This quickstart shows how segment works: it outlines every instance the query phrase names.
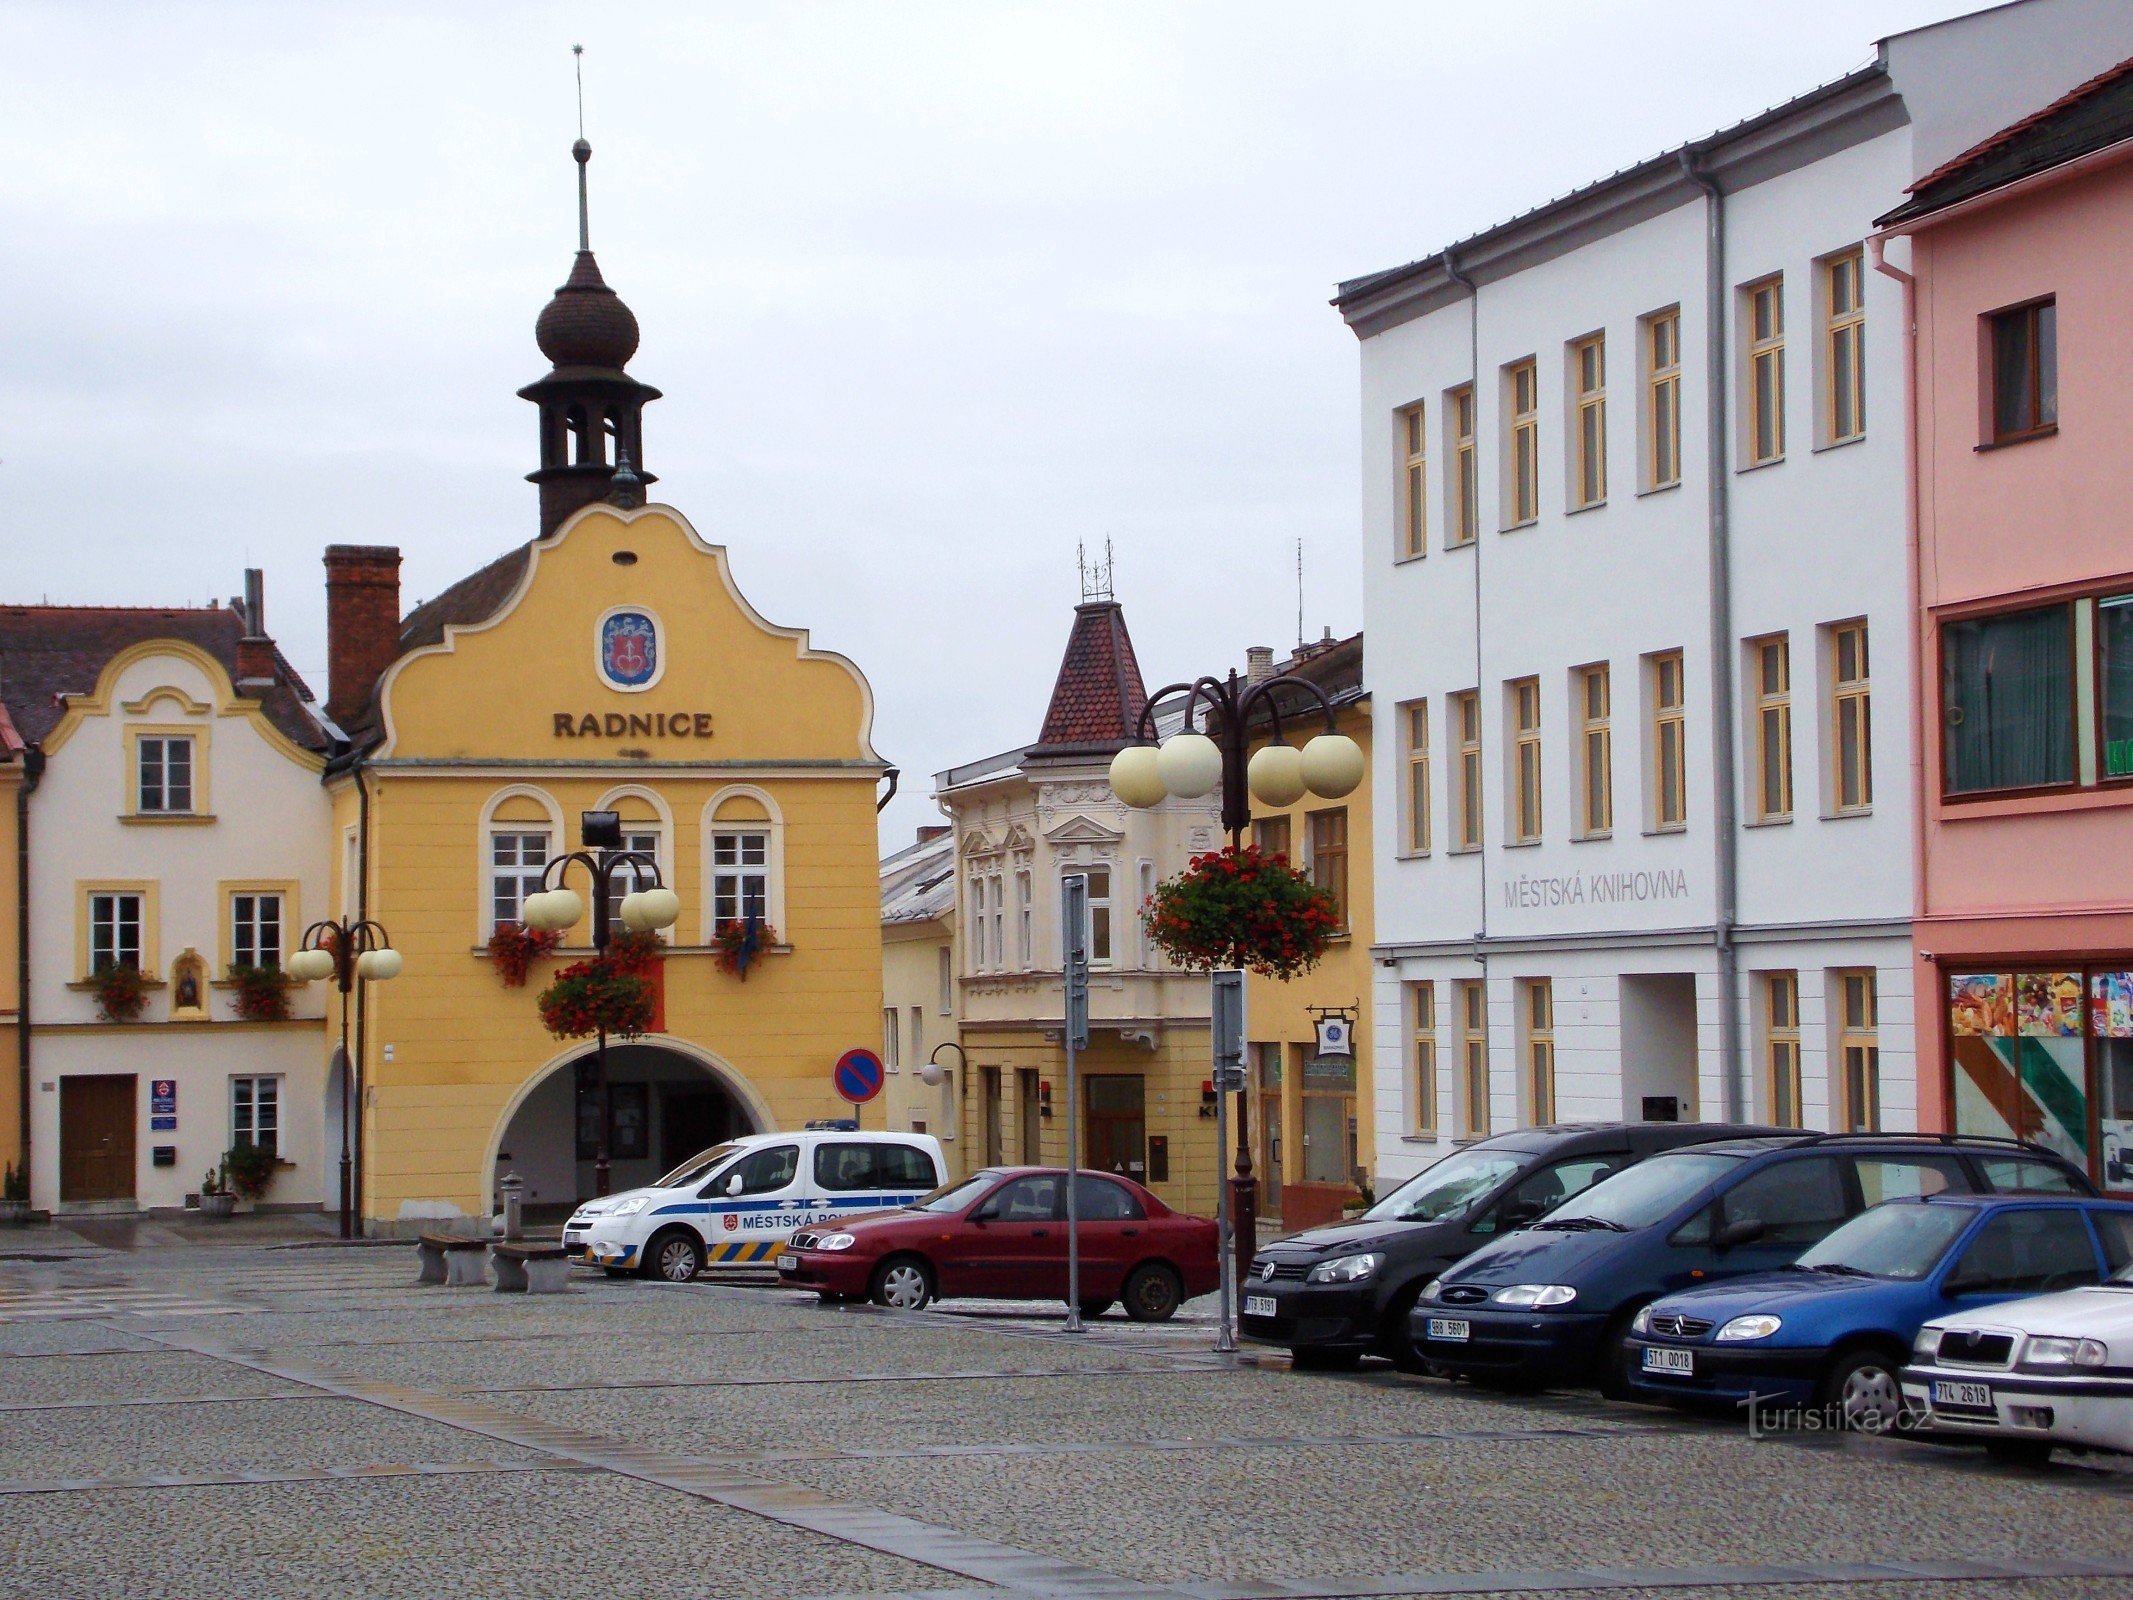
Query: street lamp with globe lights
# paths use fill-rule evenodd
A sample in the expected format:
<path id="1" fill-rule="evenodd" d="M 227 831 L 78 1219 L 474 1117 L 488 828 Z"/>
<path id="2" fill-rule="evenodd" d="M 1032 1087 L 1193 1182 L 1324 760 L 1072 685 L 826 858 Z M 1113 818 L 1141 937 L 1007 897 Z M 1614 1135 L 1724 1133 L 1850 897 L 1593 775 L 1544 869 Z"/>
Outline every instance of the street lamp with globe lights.
<path id="1" fill-rule="evenodd" d="M 588 811 L 581 814 L 581 842 L 586 848 L 556 857 L 547 864 L 542 879 L 543 889 L 522 901 L 519 921 L 527 929 L 559 932 L 576 926 L 586 909 L 583 898 L 564 884 L 573 863 L 584 867 L 592 887 L 592 946 L 603 955 L 609 947 L 615 918 L 630 932 L 653 932 L 673 926 L 680 914 L 680 897 L 662 884 L 656 861 L 648 853 L 624 849 L 620 817 L 613 811 Z M 596 1196 L 605 1196 L 610 1189 L 610 1099 L 607 1066 L 607 1030 L 603 1024 L 596 1032 L 596 1078 L 599 1112 L 594 1178 Z M 625 869 L 630 875 L 631 891 L 611 909 L 611 883 Z M 647 877 L 652 887 L 637 887 Z"/>
<path id="2" fill-rule="evenodd" d="M 355 1189 L 351 1143 L 352 1102 L 360 1106 L 359 1086 L 351 1084 L 359 1070 L 349 1050 L 351 1000 L 358 980 L 385 981 L 398 976 L 404 964 L 381 925 L 367 918 L 316 922 L 305 930 L 298 948 L 283 963 L 284 974 L 300 983 L 333 978 L 340 993 L 341 1066 L 340 1237 L 354 1238 Z M 354 1150 L 360 1155 L 360 1133 Z"/>
<path id="3" fill-rule="evenodd" d="M 1147 698 L 1137 722 L 1138 742 L 1117 752 L 1109 767 L 1109 784 L 1118 799 L 1136 809 L 1153 808 L 1167 798 L 1198 799 L 1221 790 L 1221 820 L 1233 848 L 1240 847 L 1255 798 L 1268 807 L 1287 808 L 1308 794 L 1331 801 L 1353 793 L 1367 773 L 1361 746 L 1337 729 L 1336 711 L 1322 689 L 1304 677 L 1286 674 L 1250 682 L 1231 669 L 1225 680 L 1208 677 L 1165 687 Z M 1238 1232 L 1256 1234 L 1255 1199 L 1242 1081 L 1226 1091 L 1217 1074 L 1217 1151 L 1225 1145 L 1227 1092 L 1239 1094 L 1235 1177 L 1221 1190 L 1222 1326 L 1217 1348 L 1235 1348 L 1229 1318 Z M 1290 706 L 1293 720 L 1322 716 L 1324 729 L 1298 747 L 1288 743 L 1279 696 L 1286 689 L 1310 703 Z M 1158 745 L 1153 737 L 1158 706 L 1183 695 L 1182 728 Z M 1247 758 L 1248 733 L 1256 716 L 1265 724 L 1271 742 Z M 1209 731 L 1194 728 L 1197 717 Z"/>

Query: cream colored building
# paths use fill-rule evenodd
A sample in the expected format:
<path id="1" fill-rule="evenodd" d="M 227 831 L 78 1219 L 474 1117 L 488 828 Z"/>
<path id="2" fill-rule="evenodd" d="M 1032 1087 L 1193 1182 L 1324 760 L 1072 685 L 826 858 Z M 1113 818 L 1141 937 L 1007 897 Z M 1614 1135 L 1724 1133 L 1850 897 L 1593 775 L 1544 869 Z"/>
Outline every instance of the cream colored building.
<path id="1" fill-rule="evenodd" d="M 942 1138 L 951 1180 L 965 1174 L 957 1102 L 962 1080 L 954 940 L 957 902 L 953 829 L 935 825 L 919 828 L 917 840 L 881 861 L 881 922 L 883 965 L 883 1060 L 887 1069 L 882 1099 L 887 1128 L 933 1133 Z M 922 1076 L 929 1060 L 938 1062 L 940 1082 L 928 1084 Z"/>

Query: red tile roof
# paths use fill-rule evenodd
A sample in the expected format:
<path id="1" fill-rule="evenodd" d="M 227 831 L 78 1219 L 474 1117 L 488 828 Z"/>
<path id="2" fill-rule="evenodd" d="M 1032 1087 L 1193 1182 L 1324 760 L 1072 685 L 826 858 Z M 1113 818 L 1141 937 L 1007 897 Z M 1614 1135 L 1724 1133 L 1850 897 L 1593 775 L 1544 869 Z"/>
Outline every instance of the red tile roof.
<path id="1" fill-rule="evenodd" d="M 106 664 L 127 647 L 150 640 L 173 639 L 191 644 L 214 658 L 234 680 L 238 677 L 237 648 L 246 628 L 237 611 L 217 606 L 199 608 L 0 606 L 0 698 L 21 741 L 39 745 L 66 713 L 63 696 L 92 693 Z M 262 710 L 281 732 L 305 749 L 324 750 L 328 740 L 303 703 L 314 697 L 277 649 L 274 684 L 261 691 Z"/>
<path id="2" fill-rule="evenodd" d="M 1076 607 L 1075 619 L 1036 749 L 1065 746 L 1119 745 L 1132 741 L 1146 693 L 1120 605 L 1114 600 L 1087 601 Z"/>
<path id="3" fill-rule="evenodd" d="M 2047 106 L 1989 136 L 1911 184 L 1905 193 L 1920 194 L 2018 141 L 2033 130 L 2087 101 L 2133 72 L 2133 57 L 2079 85 Z"/>

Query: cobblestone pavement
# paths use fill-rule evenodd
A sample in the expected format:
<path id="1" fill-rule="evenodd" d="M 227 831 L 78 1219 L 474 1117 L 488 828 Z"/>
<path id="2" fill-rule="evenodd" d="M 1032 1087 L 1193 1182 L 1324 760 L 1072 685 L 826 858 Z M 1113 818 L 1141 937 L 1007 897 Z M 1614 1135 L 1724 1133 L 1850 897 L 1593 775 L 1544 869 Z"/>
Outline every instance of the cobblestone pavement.
<path id="1" fill-rule="evenodd" d="M 1075 1339 L 1048 1308 L 973 1303 L 912 1315 L 833 1307 L 767 1285 L 663 1285 L 582 1277 L 565 1297 L 415 1288 L 411 1247 L 341 1246 L 287 1222 L 218 1232 L 165 1224 L 0 1234 L 0 1597 L 481 1597 L 946 1596 L 1294 1600 L 1435 1594 L 1853 1600 L 2122 1596 L 2133 1581 L 2133 1469 L 2066 1455 L 2046 1470 L 2003 1469 L 1966 1448 L 1821 1436 L 1751 1440 L 1740 1426 L 1566 1395 L 1512 1398 L 1374 1369 L 1343 1375 L 1294 1373 L 1278 1355 L 1216 1356 L 1205 1304 L 1154 1330 L 1109 1316 Z"/>

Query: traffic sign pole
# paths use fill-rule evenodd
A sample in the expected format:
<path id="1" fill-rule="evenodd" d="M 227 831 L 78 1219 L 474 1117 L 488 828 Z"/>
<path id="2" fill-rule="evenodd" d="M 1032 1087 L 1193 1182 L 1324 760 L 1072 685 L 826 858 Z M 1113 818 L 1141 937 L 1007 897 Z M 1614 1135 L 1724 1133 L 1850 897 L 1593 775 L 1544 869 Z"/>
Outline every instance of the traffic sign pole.
<path id="1" fill-rule="evenodd" d="M 1088 1047 L 1087 875 L 1071 874 L 1062 879 L 1063 1025 L 1067 1106 L 1066 1210 L 1068 1255 L 1067 1332 L 1082 1332 L 1078 1222 L 1078 1095 L 1076 1081 L 1076 1055 Z"/>
<path id="2" fill-rule="evenodd" d="M 1228 1148 L 1228 1094 L 1243 1087 L 1244 975 L 1241 971 L 1218 971 L 1211 975 L 1212 1066 L 1216 1105 L 1216 1150 L 1214 1166 L 1219 1198 L 1218 1245 L 1218 1330 L 1215 1350 L 1228 1353 L 1237 1350 L 1234 1315 L 1237 1246 L 1232 1188 L 1222 1177 L 1222 1164 Z"/>

